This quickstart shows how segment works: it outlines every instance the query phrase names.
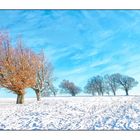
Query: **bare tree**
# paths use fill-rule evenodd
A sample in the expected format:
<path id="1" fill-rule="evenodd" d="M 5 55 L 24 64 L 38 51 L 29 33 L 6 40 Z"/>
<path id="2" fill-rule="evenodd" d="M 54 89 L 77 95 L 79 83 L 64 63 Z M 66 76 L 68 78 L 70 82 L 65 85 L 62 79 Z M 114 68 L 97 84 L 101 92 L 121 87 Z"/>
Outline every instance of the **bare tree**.
<path id="1" fill-rule="evenodd" d="M 137 86 L 138 82 L 133 78 L 125 75 L 117 74 L 117 81 L 119 85 L 120 83 L 121 89 L 122 89 L 126 92 L 126 96 L 130 95 L 128 93 L 129 89 L 130 91 L 133 87 Z"/>
<path id="2" fill-rule="evenodd" d="M 87 84 L 84 88 L 86 93 L 91 93 L 93 97 L 94 96 L 95 96 L 96 91 L 95 82 L 93 79 L 89 79 L 91 80 L 88 80 Z"/>
<path id="3" fill-rule="evenodd" d="M 17 104 L 21 104 L 24 103 L 24 93 L 25 95 L 24 89 L 27 88 L 31 87 L 35 84 L 36 75 L 36 71 L 35 67 L 37 62 L 38 64 L 38 58 L 31 50 L 24 48 L 23 44 L 20 40 L 17 44 L 17 47 L 12 47 L 12 45 L 8 35 L 6 34 L 0 34 L 0 75 L 0 85 L 3 87 L 8 89 L 16 94 L 17 94 Z"/>
<path id="4" fill-rule="evenodd" d="M 105 87 L 108 89 L 106 90 L 111 90 L 113 93 L 115 97 L 116 93 L 116 92 L 119 88 L 119 83 L 117 82 L 118 74 L 114 74 L 110 75 L 105 75 L 104 78 L 107 85 Z"/>
<path id="5" fill-rule="evenodd" d="M 102 95 L 102 97 L 105 91 L 105 85 L 103 77 L 102 77 L 98 75 L 94 77 L 93 77 L 90 79 L 89 79 L 87 84 L 85 88 L 89 91 L 87 92 L 91 92 L 93 96 L 94 94 L 95 96 L 96 91 L 98 94 L 98 95 Z"/>
<path id="6" fill-rule="evenodd" d="M 51 95 L 56 96 L 56 95 L 58 91 L 58 89 L 53 85 L 49 86 L 45 89 L 47 90 L 44 90 L 41 94 L 42 97 L 47 97 Z"/>
<path id="7" fill-rule="evenodd" d="M 54 93 L 53 88 L 54 87 L 52 81 L 53 83 L 53 75 L 52 77 L 53 72 L 53 68 L 51 63 L 46 59 L 43 50 L 41 54 L 39 54 L 39 56 L 40 68 L 39 66 L 36 74 L 36 84 L 32 87 L 31 87 L 35 92 L 37 97 L 37 101 L 40 101 L 41 97 L 41 94 L 48 95 L 49 93 L 46 94 L 46 92 L 50 91 L 51 89 Z"/>
<path id="8" fill-rule="evenodd" d="M 62 90 L 62 92 L 70 93 L 73 97 L 74 96 L 82 90 L 72 82 L 69 82 L 69 80 L 63 80 L 59 86 Z"/>

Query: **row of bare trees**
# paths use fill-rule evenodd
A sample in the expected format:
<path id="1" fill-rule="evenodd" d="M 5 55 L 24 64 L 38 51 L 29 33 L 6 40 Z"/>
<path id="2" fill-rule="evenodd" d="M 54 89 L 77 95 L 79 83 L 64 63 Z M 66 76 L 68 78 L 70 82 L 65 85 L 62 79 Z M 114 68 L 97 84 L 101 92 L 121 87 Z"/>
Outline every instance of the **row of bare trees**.
<path id="1" fill-rule="evenodd" d="M 129 95 L 129 90 L 130 90 L 138 84 L 138 82 L 133 78 L 129 76 L 124 75 L 117 73 L 115 74 L 102 76 L 98 75 L 93 77 L 89 79 L 85 87 L 85 92 L 90 93 L 94 96 L 94 95 L 99 94 L 97 95 L 102 95 L 102 97 L 105 93 L 109 95 L 110 93 L 111 91 L 115 97 L 116 94 L 116 92 L 119 88 L 120 89 L 124 90 L 127 96 Z"/>
<path id="2" fill-rule="evenodd" d="M 53 78 L 52 73 L 53 69 L 51 64 L 46 58 L 43 51 L 37 54 L 30 49 L 25 47 L 24 43 L 19 38 L 17 41 L 15 46 L 12 45 L 12 41 L 10 38 L 8 33 L 0 33 L 0 86 L 9 90 L 16 94 L 17 94 L 17 104 L 23 104 L 24 102 L 25 89 L 27 88 L 31 88 L 35 91 L 37 98 L 38 102 L 40 100 L 41 94 L 42 94 L 48 90 L 50 90 L 54 93 L 54 87 L 52 83 Z"/>
<path id="3" fill-rule="evenodd" d="M 84 91 L 85 93 L 89 93 L 93 95 L 93 96 L 97 95 L 102 96 L 105 94 L 106 94 L 110 95 L 112 92 L 115 97 L 118 89 L 120 89 L 124 90 L 127 96 L 129 95 L 129 90 L 130 90 L 138 84 L 138 82 L 133 78 L 129 76 L 123 75 L 118 73 L 114 73 L 116 74 L 101 76 L 99 75 L 91 77 L 88 81 L 85 87 L 84 86 Z M 67 93 L 72 95 L 73 96 L 77 96 L 75 95 L 82 91 L 81 89 L 72 82 L 71 82 L 68 80 L 63 80 L 60 84 L 59 86 L 61 90 L 61 92 Z"/>

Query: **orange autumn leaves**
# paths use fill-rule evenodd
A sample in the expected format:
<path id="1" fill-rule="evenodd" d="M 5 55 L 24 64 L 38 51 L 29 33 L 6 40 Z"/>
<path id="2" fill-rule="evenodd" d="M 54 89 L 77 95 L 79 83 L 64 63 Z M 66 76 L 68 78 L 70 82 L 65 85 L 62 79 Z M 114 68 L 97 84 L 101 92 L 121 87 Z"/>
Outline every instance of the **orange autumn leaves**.
<path id="1" fill-rule="evenodd" d="M 8 89 L 19 95 L 25 94 L 24 93 L 24 89 L 27 88 L 32 87 L 36 85 L 36 74 L 42 66 L 41 61 L 41 54 L 35 54 L 31 49 L 25 48 L 23 42 L 19 39 L 16 44 L 17 45 L 13 46 L 8 34 L 6 33 L 0 33 L 0 86 Z"/>

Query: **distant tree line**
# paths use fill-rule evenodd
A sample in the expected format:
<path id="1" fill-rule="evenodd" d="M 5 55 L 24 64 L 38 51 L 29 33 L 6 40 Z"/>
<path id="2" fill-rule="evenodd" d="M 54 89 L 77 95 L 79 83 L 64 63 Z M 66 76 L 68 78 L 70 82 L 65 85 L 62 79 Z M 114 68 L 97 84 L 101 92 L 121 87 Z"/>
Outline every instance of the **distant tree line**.
<path id="1" fill-rule="evenodd" d="M 139 83 L 133 78 L 129 76 L 124 75 L 117 73 L 115 74 L 102 76 L 96 75 L 98 76 L 93 76 L 93 77 L 89 79 L 84 89 L 85 89 L 85 92 L 90 93 L 94 96 L 94 95 L 98 94 L 96 95 L 101 95 L 103 96 L 105 94 L 110 94 L 111 91 L 115 97 L 116 95 L 116 93 L 118 89 L 120 89 L 124 90 L 126 95 L 128 96 L 129 94 L 128 92 Z"/>
<path id="2" fill-rule="evenodd" d="M 113 93 L 114 96 L 116 96 L 118 88 L 124 90 L 126 95 L 128 96 L 129 95 L 129 91 L 139 83 L 133 78 L 129 76 L 120 74 L 118 73 L 114 73 L 116 74 L 101 76 L 99 75 L 91 77 L 87 82 L 86 86 L 84 87 L 84 91 L 85 93 L 89 93 L 93 95 L 93 96 L 98 95 L 98 96 L 102 96 L 106 94 L 110 95 L 110 93 Z M 71 82 L 68 80 L 64 80 L 60 83 L 59 87 L 61 88 L 61 92 L 63 92 L 71 94 L 73 96 L 75 96 L 82 90 L 72 82 Z"/>

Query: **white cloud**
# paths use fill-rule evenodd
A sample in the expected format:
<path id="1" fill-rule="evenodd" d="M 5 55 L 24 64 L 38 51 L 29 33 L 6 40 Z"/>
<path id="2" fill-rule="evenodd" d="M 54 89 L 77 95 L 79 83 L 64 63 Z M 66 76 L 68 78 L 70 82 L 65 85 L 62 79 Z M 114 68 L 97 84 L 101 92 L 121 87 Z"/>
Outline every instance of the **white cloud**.
<path id="1" fill-rule="evenodd" d="M 108 64 L 111 60 L 107 58 L 107 59 L 96 61 L 91 64 L 90 67 L 96 67 L 104 64 Z"/>

